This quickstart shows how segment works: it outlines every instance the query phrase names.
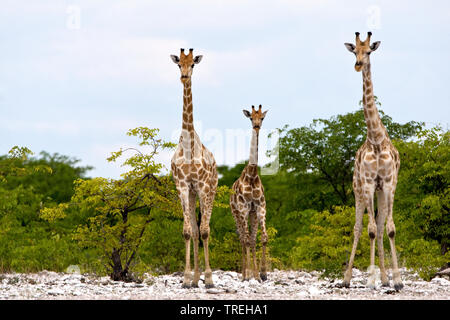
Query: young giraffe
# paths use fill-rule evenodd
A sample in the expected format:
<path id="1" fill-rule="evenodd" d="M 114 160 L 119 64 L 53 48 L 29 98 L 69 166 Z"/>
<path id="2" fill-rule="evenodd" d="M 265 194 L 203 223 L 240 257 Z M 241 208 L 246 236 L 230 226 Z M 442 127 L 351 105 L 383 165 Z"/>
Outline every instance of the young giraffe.
<path id="1" fill-rule="evenodd" d="M 364 114 L 367 127 L 367 137 L 365 142 L 356 153 L 353 180 L 353 186 L 355 197 L 356 220 L 354 227 L 354 240 L 351 254 L 343 285 L 349 287 L 352 274 L 352 267 L 357 246 L 362 230 L 363 211 L 367 208 L 369 218 L 368 231 L 370 239 L 370 260 L 371 266 L 375 266 L 375 236 L 377 240 L 382 286 L 389 286 L 389 282 L 384 265 L 383 235 L 385 222 L 390 242 L 392 256 L 394 288 L 399 291 L 403 286 L 398 268 L 395 244 L 395 227 L 393 219 L 393 204 L 400 164 L 399 153 L 390 141 L 387 131 L 381 121 L 374 99 L 371 76 L 369 55 L 379 47 L 379 41 L 370 44 L 371 32 L 369 32 L 365 41 L 361 41 L 356 31 L 356 44 L 345 43 L 346 48 L 356 56 L 355 70 L 358 72 L 362 70 L 363 82 L 363 100 Z M 375 191 L 377 195 L 378 207 L 378 213 L 375 221 L 374 212 L 374 195 Z M 374 267 L 368 283 L 368 287 L 375 288 Z"/>
<path id="2" fill-rule="evenodd" d="M 249 161 L 238 180 L 236 180 L 232 187 L 234 192 L 230 197 L 230 204 L 232 212 L 238 231 L 242 248 L 242 280 L 248 280 L 251 276 L 249 271 L 252 270 L 254 279 L 267 280 L 266 261 L 266 247 L 268 239 L 265 222 L 266 206 L 263 186 L 257 172 L 258 166 L 258 141 L 259 131 L 267 111 L 263 112 L 261 104 L 258 111 L 252 105 L 252 112 L 243 110 L 245 116 L 251 119 L 252 125 L 252 135 Z M 262 257 L 261 262 L 261 272 L 259 277 L 256 261 L 256 237 L 258 229 L 258 222 L 261 226 Z M 253 265 L 250 259 L 250 249 L 251 247 L 253 258 Z M 250 235 L 247 220 L 250 219 Z"/>
<path id="3" fill-rule="evenodd" d="M 199 197 L 201 222 L 200 227 L 200 233 L 203 242 L 205 259 L 205 286 L 209 288 L 213 287 L 212 273 L 209 263 L 208 241 L 210 230 L 209 223 L 212 211 L 212 207 L 218 182 L 218 178 L 214 156 L 201 142 L 193 127 L 193 111 L 191 85 L 191 78 L 194 65 L 201 61 L 202 55 L 193 57 L 193 49 L 189 49 L 189 54 L 184 54 L 184 49 L 181 49 L 180 57 L 171 54 L 172 61 L 179 66 L 181 73 L 181 81 L 184 87 L 182 129 L 179 143 L 171 162 L 171 167 L 177 190 L 182 206 L 184 219 L 183 234 L 185 239 L 186 253 L 186 260 L 183 285 L 184 288 L 197 287 L 200 276 L 198 260 L 199 230 L 196 215 L 196 197 Z M 190 265 L 190 249 L 191 237 L 193 241 L 194 261 L 194 275 L 192 280 Z"/>

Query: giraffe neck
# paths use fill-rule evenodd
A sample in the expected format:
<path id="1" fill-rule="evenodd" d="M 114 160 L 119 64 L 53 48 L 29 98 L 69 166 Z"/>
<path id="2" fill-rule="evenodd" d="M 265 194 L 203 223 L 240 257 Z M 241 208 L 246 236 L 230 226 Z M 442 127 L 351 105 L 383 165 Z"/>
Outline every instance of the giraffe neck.
<path id="1" fill-rule="evenodd" d="M 183 91 L 183 104 L 182 127 L 181 139 L 184 152 L 184 156 L 186 160 L 192 160 L 192 157 L 194 157 L 194 140 L 195 134 L 193 122 L 193 109 L 192 98 L 191 83 L 191 79 L 189 79 L 183 83 L 184 90 Z"/>
<path id="2" fill-rule="evenodd" d="M 183 93 L 183 112 L 182 125 L 182 129 L 187 131 L 189 132 L 194 131 L 193 120 L 193 111 L 192 96 L 191 85 L 191 81 L 189 78 L 183 85 L 184 88 Z"/>
<path id="3" fill-rule="evenodd" d="M 259 131 L 258 131 L 255 129 L 253 129 L 252 132 L 252 136 L 250 146 L 250 150 L 249 165 L 257 165 L 258 163 L 258 147 Z"/>
<path id="4" fill-rule="evenodd" d="M 371 143 L 377 145 L 381 143 L 387 136 L 386 130 L 384 126 L 381 121 L 378 110 L 377 110 L 373 93 L 373 89 L 371 76 L 370 63 L 369 63 L 362 69 L 363 81 L 363 104 L 365 120 L 367 127 L 367 140 Z"/>

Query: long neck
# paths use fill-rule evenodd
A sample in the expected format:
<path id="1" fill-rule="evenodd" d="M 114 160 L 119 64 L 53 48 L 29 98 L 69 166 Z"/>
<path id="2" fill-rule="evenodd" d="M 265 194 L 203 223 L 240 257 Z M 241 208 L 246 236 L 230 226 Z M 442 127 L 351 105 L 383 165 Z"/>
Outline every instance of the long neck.
<path id="1" fill-rule="evenodd" d="M 249 165 L 257 165 L 258 163 L 258 144 L 259 132 L 255 129 L 253 129 L 252 132 L 252 136 L 250 146 L 250 152 L 249 161 Z"/>
<path id="2" fill-rule="evenodd" d="M 191 81 L 189 78 L 187 81 L 183 83 L 184 88 L 183 93 L 183 106 L 182 127 L 182 131 L 180 139 L 180 142 L 184 151 L 185 161 L 190 162 L 195 155 L 195 150 L 194 146 L 195 138 L 195 134 L 193 122 L 193 106 L 192 102 Z"/>
<path id="3" fill-rule="evenodd" d="M 193 111 L 192 96 L 191 85 L 191 81 L 190 79 L 183 83 L 184 88 L 183 93 L 183 107 L 182 128 L 183 130 L 187 130 L 188 132 L 192 132 L 194 131 L 193 120 Z"/>
<path id="4" fill-rule="evenodd" d="M 367 138 L 371 144 L 380 144 L 387 136 L 385 128 L 382 123 L 380 118 L 379 113 L 376 107 L 374 98 L 372 81 L 371 76 L 370 63 L 366 64 L 362 70 L 363 82 L 363 100 L 364 114 L 367 127 Z"/>

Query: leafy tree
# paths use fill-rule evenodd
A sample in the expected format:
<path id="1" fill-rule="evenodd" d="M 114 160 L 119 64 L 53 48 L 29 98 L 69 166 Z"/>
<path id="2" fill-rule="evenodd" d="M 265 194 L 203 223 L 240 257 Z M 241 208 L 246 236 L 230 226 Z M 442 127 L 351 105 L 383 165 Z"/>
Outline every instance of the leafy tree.
<path id="1" fill-rule="evenodd" d="M 366 126 L 362 109 L 345 115 L 338 115 L 329 119 L 314 119 L 312 125 L 288 130 L 286 126 L 279 130 L 280 138 L 279 159 L 281 168 L 296 174 L 315 173 L 314 181 L 308 181 L 324 189 L 329 185 L 336 199 L 329 199 L 333 202 L 328 204 L 329 209 L 333 204 L 351 205 L 354 201 L 352 195 L 352 173 L 355 154 L 365 140 Z M 423 125 L 413 121 L 403 124 L 396 123 L 388 116 L 379 110 L 383 122 L 392 140 L 398 139 L 405 140 L 414 136 Z M 376 100 L 378 105 L 381 104 Z"/>
<path id="2" fill-rule="evenodd" d="M 333 207 L 334 214 L 327 210 L 320 212 L 309 212 L 311 215 L 309 230 L 298 238 L 297 242 L 292 251 L 293 259 L 292 263 L 295 267 L 310 270 L 319 270 L 324 271 L 324 276 L 336 277 L 340 277 L 350 254 L 353 229 L 355 218 L 353 207 Z M 366 269 L 369 265 L 369 240 L 368 233 L 363 232 L 361 236 L 355 258 L 355 266 Z M 367 226 L 367 216 L 364 216 L 364 222 Z"/>
<path id="3" fill-rule="evenodd" d="M 87 180 L 79 178 L 75 183 L 75 193 L 70 202 L 62 204 L 53 208 L 44 208 L 41 216 L 50 221 L 66 217 L 68 207 L 75 207 L 82 211 L 91 211 L 92 215 L 85 224 L 78 226 L 74 237 L 82 246 L 90 248 L 99 248 L 101 257 L 104 265 L 113 280 L 131 281 L 133 277 L 130 271 L 140 245 L 147 226 L 161 212 L 180 216 L 180 210 L 171 176 L 161 176 L 162 164 L 157 163 L 154 158 L 160 150 L 174 148 L 173 144 L 157 138 L 158 129 L 140 127 L 127 132 L 128 136 L 134 136 L 140 139 L 139 146 L 151 149 L 147 154 L 135 148 L 121 149 L 113 154 L 107 160 L 113 162 L 122 157 L 126 151 L 134 151 L 133 155 L 127 158 L 122 165 L 129 166 L 130 170 L 122 175 L 122 179 L 116 179 L 96 178 Z"/>
<path id="4" fill-rule="evenodd" d="M 73 244 L 62 231 L 59 225 L 57 229 L 51 227 L 48 223 L 40 219 L 39 212 L 41 205 L 46 198 L 44 194 L 38 192 L 36 186 L 33 182 L 42 179 L 46 179 L 57 174 L 44 162 L 35 161 L 30 157 L 33 153 L 28 148 L 16 146 L 9 151 L 8 155 L 0 157 L 1 180 L 0 185 L 0 268 L 3 272 L 10 271 L 19 271 L 23 272 L 38 271 L 44 269 L 51 269 L 60 271 L 73 261 L 74 254 L 68 255 L 67 252 L 74 252 Z M 68 186 L 71 187 L 72 181 Z"/>
<path id="5" fill-rule="evenodd" d="M 73 181 L 79 178 L 84 178 L 87 172 L 94 167 L 88 166 L 77 166 L 81 160 L 56 153 L 52 155 L 44 151 L 39 154 L 40 158 L 29 158 L 24 165 L 26 167 L 48 167 L 51 173 L 39 171 L 34 174 L 21 177 L 17 177 L 8 181 L 12 188 L 20 184 L 27 185 L 32 185 L 35 192 L 43 195 L 47 201 L 53 201 L 57 203 L 68 202 L 73 194 Z"/>
<path id="6" fill-rule="evenodd" d="M 438 127 L 427 130 L 423 130 L 419 132 L 417 141 L 398 141 L 396 144 L 401 156 L 401 167 L 396 196 L 396 206 L 402 213 L 401 219 L 413 221 L 414 227 L 408 232 L 417 231 L 427 240 L 435 240 L 441 245 L 441 254 L 445 254 L 448 250 L 450 242 L 450 131 L 443 131 Z"/>
<path id="7" fill-rule="evenodd" d="M 32 174 L 36 172 L 51 172 L 51 170 L 48 166 L 44 165 L 37 165 L 25 166 L 30 157 L 34 153 L 26 147 L 22 147 L 14 146 L 8 153 L 8 155 L 0 157 L 0 183 L 6 183 L 15 177 L 21 177 L 26 176 Z"/>
<path id="8" fill-rule="evenodd" d="M 0 156 L 0 271 L 35 272 L 43 269 L 61 271 L 71 264 L 79 264 L 83 270 L 109 274 L 116 280 L 133 280 L 135 273 L 143 270 L 158 273 L 165 273 L 183 270 L 185 255 L 182 234 L 183 217 L 172 178 L 162 174 L 162 165 L 155 160 L 156 153 L 174 146 L 157 138 L 158 130 L 139 127 L 129 131 L 128 135 L 137 137 L 141 145 L 137 148 L 120 149 L 107 160 L 114 162 L 125 158 L 123 165 L 130 169 L 119 179 L 85 178 L 90 167 L 79 166 L 79 160 L 61 155 L 42 152 L 38 158 L 32 157 L 32 152 L 26 148 L 15 147 L 5 156 Z M 260 176 L 264 185 L 267 207 L 266 223 L 269 233 L 269 262 L 278 268 L 299 268 L 309 270 L 323 270 L 327 276 L 341 276 L 348 258 L 353 235 L 354 213 L 351 184 L 354 155 L 365 138 L 366 127 L 362 110 L 326 119 L 317 119 L 309 126 L 291 129 L 280 129 L 281 136 L 278 160 L 281 166 L 275 175 Z M 401 166 L 394 207 L 394 216 L 397 231 L 396 242 L 399 264 L 415 270 L 425 279 L 431 280 L 438 268 L 449 262 L 449 213 L 450 133 L 437 128 L 423 131 L 421 123 L 413 121 L 400 125 L 380 111 L 383 122 L 401 155 Z M 241 261 L 235 223 L 228 207 L 230 187 L 240 175 L 245 164 L 240 163 L 232 167 L 218 166 L 220 180 L 211 221 L 210 263 L 213 267 L 228 270 L 239 270 Z M 358 248 L 355 265 L 360 268 L 367 268 L 369 261 L 367 232 L 363 232 Z M 389 242 L 385 238 L 386 266 L 390 263 Z"/>

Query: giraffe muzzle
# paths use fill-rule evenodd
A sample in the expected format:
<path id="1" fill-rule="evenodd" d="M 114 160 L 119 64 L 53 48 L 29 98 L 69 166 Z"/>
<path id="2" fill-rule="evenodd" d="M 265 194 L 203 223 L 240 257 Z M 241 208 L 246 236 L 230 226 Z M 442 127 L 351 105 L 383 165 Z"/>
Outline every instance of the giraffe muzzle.
<path id="1" fill-rule="evenodd" d="M 182 75 L 180 78 L 181 82 L 184 83 L 190 79 L 190 77 L 186 75 Z"/>

